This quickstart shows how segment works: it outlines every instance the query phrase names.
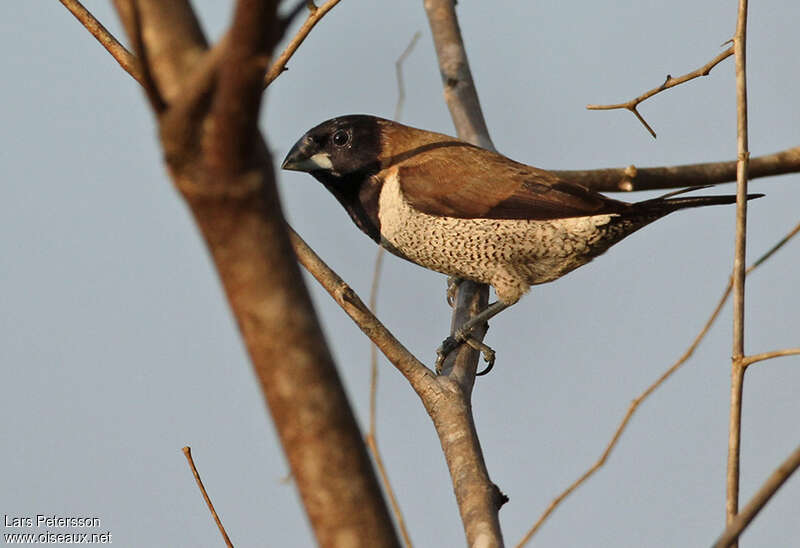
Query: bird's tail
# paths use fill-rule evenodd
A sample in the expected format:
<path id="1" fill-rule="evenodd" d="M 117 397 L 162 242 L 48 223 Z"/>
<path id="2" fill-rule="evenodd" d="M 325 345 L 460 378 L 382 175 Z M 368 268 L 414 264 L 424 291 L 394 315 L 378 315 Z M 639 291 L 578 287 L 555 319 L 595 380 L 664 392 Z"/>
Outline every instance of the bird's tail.
<path id="1" fill-rule="evenodd" d="M 714 205 L 721 205 L 736 203 L 736 195 L 730 195 L 707 196 L 689 197 L 682 197 L 676 198 L 673 196 L 708 187 L 706 186 L 701 186 L 678 190 L 653 199 L 635 203 L 634 206 L 641 211 L 651 209 L 667 213 L 681 209 Z M 746 195 L 748 200 L 756 199 L 764 196 L 764 194 L 758 193 Z"/>

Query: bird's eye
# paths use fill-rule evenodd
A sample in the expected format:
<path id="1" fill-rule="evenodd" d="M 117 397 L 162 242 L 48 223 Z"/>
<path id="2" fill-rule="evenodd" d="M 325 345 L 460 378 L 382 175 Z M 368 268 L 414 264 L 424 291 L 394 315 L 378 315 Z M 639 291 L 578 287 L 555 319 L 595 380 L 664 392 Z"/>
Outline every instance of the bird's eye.
<path id="1" fill-rule="evenodd" d="M 350 134 L 345 130 L 337 130 L 333 135 L 332 140 L 335 146 L 342 147 L 348 144 L 350 140 Z"/>

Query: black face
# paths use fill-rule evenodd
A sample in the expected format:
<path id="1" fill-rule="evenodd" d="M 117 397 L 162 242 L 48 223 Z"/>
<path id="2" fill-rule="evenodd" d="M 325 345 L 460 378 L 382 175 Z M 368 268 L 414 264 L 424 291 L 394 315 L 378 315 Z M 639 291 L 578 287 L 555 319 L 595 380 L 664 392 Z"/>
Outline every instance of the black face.
<path id="1" fill-rule="evenodd" d="M 355 175 L 363 177 L 379 170 L 379 162 L 380 132 L 377 118 L 365 115 L 349 115 L 331 119 L 309 130 L 292 148 L 282 164 L 283 169 L 309 172 L 320 180 L 332 181 L 332 179 L 351 178 Z"/>

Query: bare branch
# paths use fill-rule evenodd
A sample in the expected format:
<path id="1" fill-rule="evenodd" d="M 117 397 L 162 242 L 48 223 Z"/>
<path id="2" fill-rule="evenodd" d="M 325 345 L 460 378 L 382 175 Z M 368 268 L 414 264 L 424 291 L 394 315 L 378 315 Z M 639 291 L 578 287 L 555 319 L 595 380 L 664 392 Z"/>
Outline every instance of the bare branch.
<path id="1" fill-rule="evenodd" d="M 319 545 L 331 547 L 343 538 L 358 538 L 371 546 L 399 546 L 394 528 L 362 438 L 323 337 L 290 244 L 278 196 L 270 154 L 256 127 L 263 80 L 272 48 L 281 30 L 273 1 L 238 0 L 232 27 L 216 48 L 208 50 L 193 11 L 186 1 L 116 0 L 127 31 L 139 42 L 139 59 L 164 102 L 165 111 L 157 118 L 170 174 L 189 205 L 210 250 L 276 426 Z"/>
<path id="2" fill-rule="evenodd" d="M 285 49 L 278 58 L 272 65 L 266 75 L 263 85 L 264 89 L 268 86 L 281 74 L 289 68 L 285 67 L 287 63 L 314 27 L 340 0 L 329 0 L 317 8 L 312 1 L 308 1 L 309 13 L 306 20 Z"/>
<path id="3" fill-rule="evenodd" d="M 552 170 L 552 172 L 569 181 L 581 184 L 593 190 L 611 192 L 678 188 L 732 182 L 736 180 L 736 161 L 729 161 L 672 166 L 641 168 L 632 165 L 625 168 L 614 168 L 587 170 Z M 775 153 L 750 159 L 749 179 L 800 172 L 800 146 Z"/>
<path id="4" fill-rule="evenodd" d="M 646 92 L 635 98 L 623 103 L 608 105 L 604 105 L 590 104 L 585 107 L 590 110 L 603 110 L 626 109 L 632 112 L 646 128 L 655 139 L 656 133 L 638 112 L 637 107 L 640 103 L 661 92 L 699 77 L 708 75 L 713 68 L 722 61 L 734 54 L 734 48 L 730 47 L 705 65 L 691 72 L 679 77 L 675 78 L 670 75 L 667 76 L 663 84 Z"/>
<path id="5" fill-rule="evenodd" d="M 128 51 L 78 0 L 59 0 L 76 18 L 100 43 L 111 55 L 119 64 L 122 68 L 142 85 L 144 84 L 141 68 L 135 55 Z"/>
<path id="6" fill-rule="evenodd" d="M 742 361 L 744 366 L 748 366 L 754 363 L 780 357 L 796 355 L 800 355 L 800 348 L 788 348 L 790 349 L 785 349 L 767 352 L 744 357 Z"/>
<path id="7" fill-rule="evenodd" d="M 473 421 L 470 399 L 479 357 L 479 353 L 467 345 L 463 345 L 448 357 L 437 380 L 440 389 L 435 398 L 421 396 L 437 430 L 451 476 L 469 546 L 481 545 L 488 548 L 502 546 L 503 542 L 498 516 L 499 509 L 508 498 L 490 481 Z M 423 0 L 433 37 L 444 88 L 444 95 L 459 137 L 474 144 L 494 150 L 482 113 L 476 89 L 473 81 L 456 14 L 454 0 Z M 488 286 L 466 281 L 459 285 L 451 325 L 451 333 L 488 305 Z M 472 337 L 479 341 L 485 336 L 486 326 L 471 331 Z"/>
<path id="8" fill-rule="evenodd" d="M 491 150 L 495 149 L 488 132 L 472 76 L 456 14 L 454 0 L 425 0 L 424 4 L 432 32 L 444 88 L 444 96 L 459 137 L 464 140 Z M 488 305 L 488 286 L 466 281 L 458 285 L 451 325 L 451 334 L 475 314 Z M 442 368 L 442 373 L 459 379 L 465 394 L 471 393 L 479 355 L 478 351 L 463 345 L 448 357 Z M 486 328 L 475 328 L 470 335 L 480 342 L 485 335 Z"/>
<path id="9" fill-rule="evenodd" d="M 194 462 L 191 453 L 191 448 L 188 446 L 184 446 L 182 450 L 189 464 L 197 484 L 217 526 L 222 536 L 225 543 L 229 548 L 233 548 L 233 545 L 221 521 L 205 488 Z"/>
<path id="10" fill-rule="evenodd" d="M 556 497 L 552 501 L 519 543 L 516 547 L 520 548 L 530 541 L 533 536 L 559 505 L 574 491 L 604 465 L 635 412 L 641 404 L 647 398 L 679 369 L 692 355 L 706 335 L 718 316 L 729 296 L 731 291 L 731 285 L 729 284 L 707 321 L 694 340 L 681 357 L 672 365 L 655 381 L 633 400 L 606 447 L 598 460 L 577 479 Z"/>
<path id="11" fill-rule="evenodd" d="M 374 344 L 373 348 L 379 348 L 389 360 L 407 379 L 423 400 L 434 398 L 438 392 L 433 373 L 411 354 L 374 315 L 364 304 L 358 296 L 335 272 L 330 269 L 302 239 L 299 235 L 290 228 L 290 238 L 299 262 L 311 273 L 370 339 Z M 403 537 L 406 546 L 412 545 L 401 510 L 388 480 L 388 475 L 378 449 L 375 433 L 375 401 L 377 370 L 373 371 L 371 385 L 370 412 L 370 429 L 366 439 L 367 444 L 372 453 Z M 372 297 L 376 294 L 376 284 L 373 283 Z M 376 262 L 376 273 L 380 266 Z"/>
<path id="12" fill-rule="evenodd" d="M 455 2 L 451 0 L 423 0 L 431 28 L 444 86 L 444 96 L 459 137 L 461 139 L 491 150 L 495 149 L 488 132 L 470 69 L 455 11 Z"/>
<path id="13" fill-rule="evenodd" d="M 620 191 L 624 192 L 645 190 L 677 188 L 731 182 L 736 180 L 736 161 L 728 161 L 671 166 L 643 168 L 631 165 L 625 168 L 613 168 L 582 170 L 552 170 L 560 177 L 599 191 L 614 192 Z M 800 172 L 800 147 L 794 147 L 779 152 L 750 159 L 749 174 L 750 179 Z M 127 52 L 128 58 L 121 65 L 130 75 L 142 84 L 142 74 L 132 69 L 138 65 L 138 61 L 132 53 Z M 94 27 L 93 33 L 104 46 L 117 40 L 103 27 Z M 191 90 L 197 86 L 186 85 Z"/>
<path id="14" fill-rule="evenodd" d="M 739 536 L 777 491 L 800 466 L 800 446 L 798 446 L 782 464 L 775 470 L 742 510 L 729 524 L 715 543 L 712 548 L 726 548 L 735 544 Z"/>
<path id="15" fill-rule="evenodd" d="M 653 383 L 649 387 L 633 400 L 599 459 L 576 480 L 557 496 L 553 500 L 516 547 L 520 548 L 530 541 L 533 536 L 558 506 L 574 491 L 604 465 L 628 424 L 633 415 L 644 400 L 648 397 L 671 376 L 690 358 L 711 327 L 718 317 L 732 290 L 732 277 L 728 283 L 714 310 L 706 323 L 682 356 L 671 366 Z M 748 275 L 754 270 L 763 264 L 800 232 L 800 222 L 792 230 L 751 265 L 746 271 Z"/>
<path id="16" fill-rule="evenodd" d="M 745 366 L 743 362 L 744 352 L 744 336 L 745 288 L 748 163 L 749 159 L 748 136 L 746 70 L 746 44 L 747 0 L 739 0 L 736 32 L 734 38 L 737 102 L 737 194 L 736 227 L 733 272 L 733 340 L 732 349 L 730 417 L 726 482 L 726 522 L 731 523 L 738 512 L 740 469 L 741 419 Z"/>
<path id="17" fill-rule="evenodd" d="M 406 377 L 417 392 L 426 391 L 434 382 L 434 374 L 401 344 L 394 336 L 373 314 L 353 290 L 333 271 L 319 257 L 302 239 L 299 235 L 290 228 L 289 231 L 291 243 L 298 260 L 330 294 L 339 305 L 397 369 Z"/>
<path id="18" fill-rule="evenodd" d="M 746 273 L 749 273 L 771 257 L 775 253 L 788 243 L 793 238 L 800 232 L 800 222 L 795 227 L 763 255 L 758 259 L 747 269 Z"/>

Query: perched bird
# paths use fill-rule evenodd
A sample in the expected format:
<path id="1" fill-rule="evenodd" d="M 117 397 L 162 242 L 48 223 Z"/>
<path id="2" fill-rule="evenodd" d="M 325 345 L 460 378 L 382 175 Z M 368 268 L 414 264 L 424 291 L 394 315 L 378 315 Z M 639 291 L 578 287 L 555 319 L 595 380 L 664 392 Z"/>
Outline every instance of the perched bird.
<path id="1" fill-rule="evenodd" d="M 491 285 L 500 300 L 466 324 L 440 355 L 468 338 L 471 329 L 519 300 L 531 285 L 552 281 L 587 263 L 636 230 L 678 209 L 733 203 L 736 196 L 673 197 L 680 192 L 631 204 L 607 197 L 541 169 L 526 165 L 449 136 L 409 127 L 395 122 L 367 115 L 350 115 L 330 119 L 309 130 L 292 148 L 282 164 L 283 169 L 308 172 L 319 181 L 340 201 L 358 227 L 377 243 L 397 255 L 429 269 Z"/>

